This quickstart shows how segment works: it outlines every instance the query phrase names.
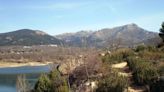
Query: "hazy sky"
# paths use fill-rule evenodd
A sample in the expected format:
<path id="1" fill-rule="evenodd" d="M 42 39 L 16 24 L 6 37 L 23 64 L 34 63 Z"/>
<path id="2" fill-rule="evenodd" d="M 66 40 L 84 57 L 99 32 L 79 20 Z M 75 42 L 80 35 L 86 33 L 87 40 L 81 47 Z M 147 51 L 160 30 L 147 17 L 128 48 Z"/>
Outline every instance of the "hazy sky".
<path id="1" fill-rule="evenodd" d="M 150 31 L 153 31 L 158 32 L 159 28 L 161 24 L 164 19 L 164 0 L 0 0 L 0 33 L 12 31 L 19 29 L 25 29 L 23 28 L 42 30 L 52 35 L 68 32 L 74 32 L 82 30 L 96 30 L 104 28 L 111 28 L 113 27 L 131 23 L 135 23 L 144 28 Z"/>

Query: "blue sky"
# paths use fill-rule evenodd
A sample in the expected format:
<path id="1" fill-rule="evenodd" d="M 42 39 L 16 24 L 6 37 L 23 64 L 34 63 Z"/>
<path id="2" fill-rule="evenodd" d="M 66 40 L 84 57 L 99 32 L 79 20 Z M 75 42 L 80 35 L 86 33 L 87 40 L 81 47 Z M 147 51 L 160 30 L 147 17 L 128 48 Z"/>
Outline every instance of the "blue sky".
<path id="1" fill-rule="evenodd" d="M 71 32 L 76 32 L 82 30 L 96 30 L 104 28 L 111 28 L 113 27 L 131 23 L 135 23 L 139 25 L 141 27 L 150 31 L 158 32 L 159 29 L 161 24 L 164 20 L 164 0 L 0 0 L 0 33 L 12 31 L 19 29 L 23 29 L 25 28 L 38 30 L 42 30 L 52 35 Z"/>

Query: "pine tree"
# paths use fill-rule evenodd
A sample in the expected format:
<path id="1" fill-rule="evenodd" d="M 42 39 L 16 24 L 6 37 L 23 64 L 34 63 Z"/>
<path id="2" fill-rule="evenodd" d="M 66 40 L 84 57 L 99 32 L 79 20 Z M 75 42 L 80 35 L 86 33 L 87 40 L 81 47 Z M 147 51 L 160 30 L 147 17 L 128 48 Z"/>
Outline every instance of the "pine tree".
<path id="1" fill-rule="evenodd" d="M 66 79 L 65 77 L 64 79 L 64 77 L 60 75 L 59 71 L 56 69 L 52 71 L 51 71 L 49 75 L 50 79 L 52 82 L 52 91 L 55 92 L 69 92 L 68 85 Z"/>
<path id="2" fill-rule="evenodd" d="M 35 86 L 35 92 L 52 92 L 51 89 L 51 82 L 47 75 L 46 74 L 42 74 Z"/>
<path id="3" fill-rule="evenodd" d="M 160 31 L 159 35 L 162 39 L 164 44 L 164 21 L 161 26 L 163 27 L 160 29 Z"/>
<path id="4" fill-rule="evenodd" d="M 41 75 L 41 76 L 35 86 L 34 92 L 69 92 L 69 90 L 66 78 L 60 75 L 59 71 L 55 69 L 56 70 L 51 71 L 50 74 L 46 75 L 46 74 Z"/>

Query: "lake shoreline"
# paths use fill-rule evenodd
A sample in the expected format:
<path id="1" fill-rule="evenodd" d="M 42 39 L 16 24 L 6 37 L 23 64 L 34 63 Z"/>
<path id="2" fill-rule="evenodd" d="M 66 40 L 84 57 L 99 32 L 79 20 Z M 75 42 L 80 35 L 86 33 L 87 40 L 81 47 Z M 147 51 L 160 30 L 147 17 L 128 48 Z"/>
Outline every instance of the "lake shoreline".
<path id="1" fill-rule="evenodd" d="M 0 62 L 0 68 L 5 68 L 16 67 L 29 66 L 43 66 L 48 65 L 54 63 L 52 62 L 43 62 L 45 63 L 37 62 L 33 62 L 21 63 L 17 63 L 13 62 L 15 63 L 11 62 Z"/>

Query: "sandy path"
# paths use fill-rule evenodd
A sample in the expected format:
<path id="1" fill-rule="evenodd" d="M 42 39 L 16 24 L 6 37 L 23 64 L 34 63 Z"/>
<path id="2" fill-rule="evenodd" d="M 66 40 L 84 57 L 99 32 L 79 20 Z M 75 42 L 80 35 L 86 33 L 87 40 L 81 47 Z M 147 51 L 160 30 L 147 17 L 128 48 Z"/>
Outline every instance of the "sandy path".
<path id="1" fill-rule="evenodd" d="M 141 87 L 134 86 L 130 85 L 128 88 L 128 92 L 145 92 L 142 90 L 145 90 L 145 88 Z M 113 63 L 112 68 L 119 69 L 124 69 L 128 67 L 127 64 L 127 62 L 122 62 L 120 63 L 114 64 Z M 121 71 L 123 72 L 118 72 L 118 74 L 126 77 L 130 77 L 128 78 L 132 77 L 132 73 L 131 72 Z"/>
<path id="2" fill-rule="evenodd" d="M 142 87 L 130 87 L 132 86 L 128 87 L 128 92 L 143 92 L 145 91 L 142 91 L 146 89 Z"/>
<path id="3" fill-rule="evenodd" d="M 120 62 L 122 63 L 114 64 L 113 63 L 112 68 L 121 68 L 119 69 L 124 68 L 127 66 L 127 62 Z"/>

